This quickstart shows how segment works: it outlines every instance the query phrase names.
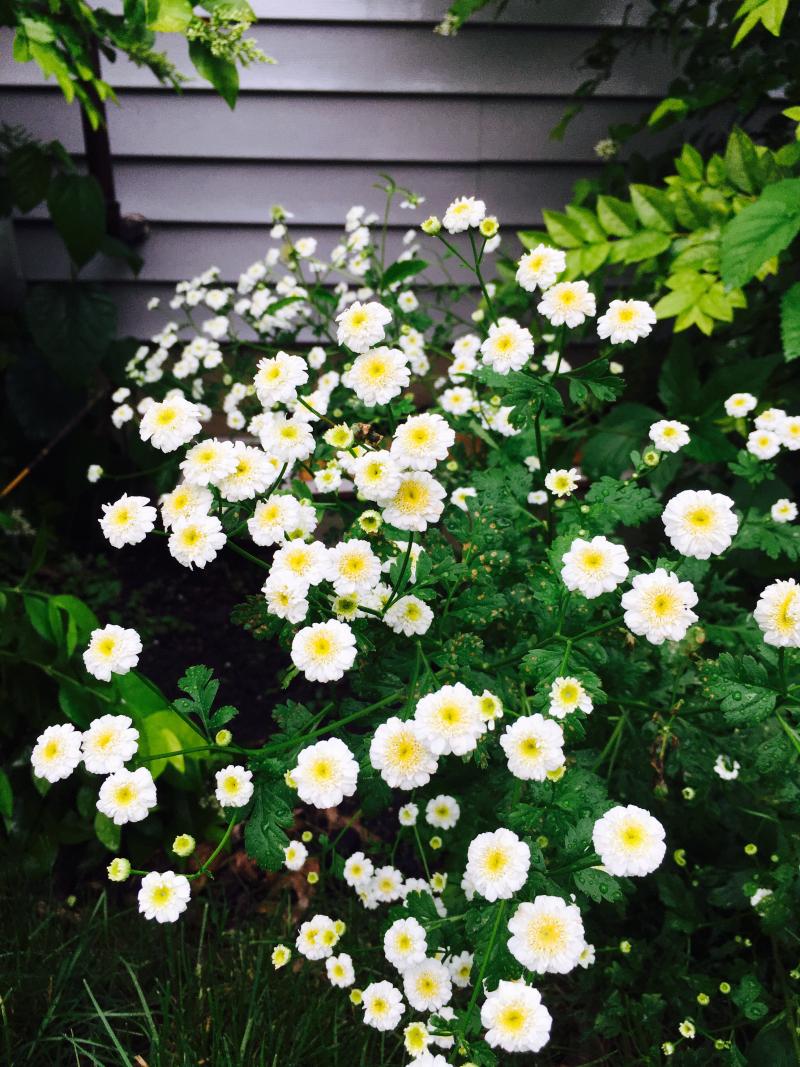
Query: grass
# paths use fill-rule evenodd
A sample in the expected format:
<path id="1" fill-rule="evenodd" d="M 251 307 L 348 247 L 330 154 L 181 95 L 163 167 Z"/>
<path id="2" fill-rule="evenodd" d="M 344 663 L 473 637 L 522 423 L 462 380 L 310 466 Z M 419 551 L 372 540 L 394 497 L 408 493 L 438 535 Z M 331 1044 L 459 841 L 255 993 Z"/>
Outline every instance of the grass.
<path id="1" fill-rule="evenodd" d="M 84 1067 L 203 1067 L 373 1067 L 404 1063 L 399 1032 L 381 1039 L 381 1035 L 363 1026 L 345 991 L 330 986 L 320 965 L 274 970 L 269 956 L 282 937 L 291 945 L 288 897 L 272 915 L 236 919 L 227 905 L 200 897 L 177 925 L 165 927 L 143 921 L 134 908 L 115 906 L 104 890 L 86 905 L 59 900 L 48 890 L 38 896 L 6 884 L 0 891 L 0 1061 L 17 1067 Z M 358 949 L 352 952 L 363 983 L 369 980 L 367 968 L 358 966 Z M 344 898 L 343 907 L 355 906 Z"/>

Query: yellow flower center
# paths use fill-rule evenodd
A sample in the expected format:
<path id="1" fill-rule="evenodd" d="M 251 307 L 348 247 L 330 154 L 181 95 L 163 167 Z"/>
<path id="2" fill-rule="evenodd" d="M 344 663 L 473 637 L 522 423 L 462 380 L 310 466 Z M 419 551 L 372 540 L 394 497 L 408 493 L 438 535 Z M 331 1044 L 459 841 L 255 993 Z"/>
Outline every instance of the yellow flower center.
<path id="1" fill-rule="evenodd" d="M 713 520 L 713 515 L 710 509 L 706 507 L 699 507 L 687 513 L 686 520 L 689 525 L 699 529 L 708 528 L 711 524 Z"/>
<path id="2" fill-rule="evenodd" d="M 54 739 L 50 739 L 45 745 L 43 749 L 43 755 L 45 759 L 52 760 L 58 757 L 61 751 L 61 746 L 58 740 Z"/>
<path id="3" fill-rule="evenodd" d="M 493 849 L 487 853 L 484 863 L 485 869 L 493 873 L 498 874 L 502 872 L 506 867 L 508 863 L 508 858 L 505 852 L 500 849 Z"/>
<path id="4" fill-rule="evenodd" d="M 162 408 L 158 413 L 156 417 L 156 421 L 159 425 L 166 426 L 175 421 L 177 414 L 174 408 Z"/>
<path id="5" fill-rule="evenodd" d="M 98 641 L 96 647 L 96 651 L 103 656 L 109 657 L 114 652 L 116 645 L 115 638 L 107 636 Z"/>
<path id="6" fill-rule="evenodd" d="M 134 800 L 136 795 L 134 789 L 129 785 L 118 786 L 115 792 L 115 799 L 117 804 L 124 807 L 130 804 Z"/>
<path id="7" fill-rule="evenodd" d="M 509 1006 L 503 1010 L 498 1020 L 499 1025 L 504 1031 L 517 1034 L 523 1029 L 526 1019 L 525 1013 L 516 1006 Z"/>
<path id="8" fill-rule="evenodd" d="M 333 776 L 333 769 L 331 763 L 325 759 L 320 759 L 314 763 L 311 769 L 311 773 L 313 778 L 320 782 L 329 781 Z"/>

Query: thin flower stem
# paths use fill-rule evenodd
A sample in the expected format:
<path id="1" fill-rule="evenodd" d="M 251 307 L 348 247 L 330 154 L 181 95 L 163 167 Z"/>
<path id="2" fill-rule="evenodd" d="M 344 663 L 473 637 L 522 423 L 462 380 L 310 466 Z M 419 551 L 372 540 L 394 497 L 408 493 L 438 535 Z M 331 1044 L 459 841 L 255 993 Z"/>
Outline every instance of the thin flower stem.
<path id="1" fill-rule="evenodd" d="M 298 395 L 297 399 L 300 404 L 319 419 L 327 423 L 332 426 L 336 426 L 337 424 L 327 416 L 319 412 L 312 406 L 304 400 L 302 396 Z"/>
<path id="2" fill-rule="evenodd" d="M 501 900 L 496 913 L 488 947 L 482 959 L 480 969 L 471 995 L 466 1014 L 466 1022 L 468 1026 L 478 996 L 482 989 L 483 979 L 491 959 L 506 905 L 506 900 Z"/>
<path id="3" fill-rule="evenodd" d="M 431 883 L 431 874 L 424 849 L 416 822 L 413 824 L 413 831 L 417 847 L 428 882 Z"/>
<path id="4" fill-rule="evenodd" d="M 384 607 L 382 614 L 385 616 L 386 612 L 398 598 L 400 592 L 404 586 L 403 584 L 411 553 L 414 541 L 414 535 L 413 531 L 409 531 L 408 544 L 402 563 L 396 586 L 393 588 L 390 596 Z"/>
<path id="5" fill-rule="evenodd" d="M 497 318 L 493 303 L 487 288 L 480 269 L 480 258 L 472 231 L 470 229 L 469 234 L 469 238 L 474 258 L 474 271 L 486 303 L 489 316 L 493 324 L 497 324 Z"/>
<path id="6" fill-rule="evenodd" d="M 246 754 L 249 750 L 244 749 L 237 746 L 221 746 L 210 744 L 187 748 L 149 755 L 140 755 L 136 758 L 142 763 L 154 762 L 160 759 L 165 759 L 200 752 L 217 753 L 230 752 L 234 752 L 238 754 Z"/>
<path id="7" fill-rule="evenodd" d="M 246 559 L 247 559 L 263 569 L 269 571 L 271 567 L 267 563 L 259 559 L 246 550 L 242 548 L 229 539 L 226 543 L 236 553 Z"/>
<path id="8" fill-rule="evenodd" d="M 230 820 L 223 836 L 216 848 L 197 871 L 187 876 L 191 880 L 199 877 L 205 873 L 213 877 L 209 868 L 220 853 L 227 843 L 232 833 L 238 817 L 238 809 L 236 809 Z"/>
<path id="9" fill-rule="evenodd" d="M 572 635 L 570 639 L 573 643 L 593 634 L 617 625 L 624 620 L 624 615 L 620 615 L 608 621 L 589 628 L 575 635 Z"/>
<path id="10" fill-rule="evenodd" d="M 776 712 L 776 716 L 781 726 L 784 730 L 792 743 L 796 750 L 800 753 L 800 739 L 797 733 L 786 721 L 779 712 Z"/>
<path id="11" fill-rule="evenodd" d="M 264 754 L 272 753 L 304 744 L 307 741 L 331 732 L 339 727 L 361 719 L 370 713 L 397 701 L 405 696 L 404 692 L 398 691 L 369 706 L 313 731 L 298 738 L 287 739 L 272 745 L 267 745 L 257 751 Z"/>

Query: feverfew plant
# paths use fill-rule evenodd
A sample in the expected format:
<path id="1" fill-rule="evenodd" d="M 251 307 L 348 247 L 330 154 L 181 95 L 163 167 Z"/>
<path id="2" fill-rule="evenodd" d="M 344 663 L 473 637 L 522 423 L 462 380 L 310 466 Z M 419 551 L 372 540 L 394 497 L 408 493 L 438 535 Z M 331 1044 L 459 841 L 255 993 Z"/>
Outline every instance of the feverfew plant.
<path id="1" fill-rule="evenodd" d="M 567 991 L 583 972 L 603 965 L 612 991 L 600 1025 L 611 1035 L 625 1013 L 617 1006 L 640 942 L 659 941 L 660 912 L 687 897 L 688 873 L 759 922 L 777 924 L 794 906 L 797 882 L 774 863 L 734 876 L 711 874 L 699 853 L 686 858 L 685 817 L 704 804 L 733 819 L 738 794 L 792 766 L 800 749 L 800 586 L 772 562 L 800 555 L 796 510 L 775 463 L 797 446 L 799 419 L 781 407 L 783 394 L 735 392 L 755 382 L 729 372 L 707 390 L 708 419 L 682 423 L 658 411 L 639 440 L 582 470 L 584 444 L 600 416 L 625 391 L 622 369 L 658 324 L 647 302 L 620 298 L 603 310 L 585 279 L 564 280 L 565 255 L 543 245 L 519 257 L 513 308 L 498 306 L 488 268 L 501 236 L 483 201 L 464 195 L 426 222 L 394 263 L 386 264 L 386 234 L 360 206 L 350 209 L 341 241 L 325 259 L 311 239 L 291 237 L 285 210 L 273 209 L 274 245 L 231 286 L 213 269 L 176 287 L 169 321 L 128 364 L 130 418 L 121 426 L 166 455 L 170 480 L 161 499 L 110 495 L 99 523 L 113 551 L 159 535 L 176 562 L 175 581 L 199 581 L 222 553 L 235 552 L 253 568 L 253 593 L 234 620 L 284 649 L 286 702 L 273 709 L 277 729 L 259 745 L 242 745 L 228 728 L 236 709 L 212 709 L 217 684 L 205 668 L 190 668 L 174 709 L 192 724 L 210 761 L 206 803 L 215 803 L 226 826 L 212 855 L 186 872 L 133 870 L 119 857 L 109 877 L 141 879 L 139 907 L 145 918 L 172 923 L 190 906 L 190 889 L 244 823 L 244 848 L 261 866 L 298 872 L 313 862 L 314 910 L 297 926 L 294 951 L 349 996 L 365 1026 L 396 1034 L 419 1062 L 452 1062 L 450 1049 L 485 1066 L 568 1039 Z M 80 735 L 69 726 L 50 726 L 33 749 L 34 774 L 56 784 L 83 763 L 100 782 L 97 807 L 118 825 L 142 820 L 160 802 L 155 788 L 128 718 L 108 714 Z M 294 840 L 294 811 L 341 807 L 374 828 L 355 849 L 335 840 Z M 134 667 L 142 644 L 131 629 L 96 630 L 83 658 L 100 682 Z M 707 999 L 649 1005 L 670 1042 L 733 1040 L 702 1016 Z M 800 810 L 796 785 L 761 790 L 771 849 L 796 865 L 797 846 L 780 831 L 781 819 Z M 380 926 L 368 961 L 363 934 L 336 918 L 336 881 L 365 908 L 365 930 Z M 471 280 L 429 292 L 430 261 L 436 257 Z M 616 930 L 641 892 L 655 921 L 640 929 Z M 740 582 L 739 559 L 770 557 L 754 581 Z M 726 973 L 744 982 L 747 965 L 729 961 Z M 272 959 L 282 968 L 292 951 L 280 944 Z M 715 465 L 711 440 L 728 459 Z"/>

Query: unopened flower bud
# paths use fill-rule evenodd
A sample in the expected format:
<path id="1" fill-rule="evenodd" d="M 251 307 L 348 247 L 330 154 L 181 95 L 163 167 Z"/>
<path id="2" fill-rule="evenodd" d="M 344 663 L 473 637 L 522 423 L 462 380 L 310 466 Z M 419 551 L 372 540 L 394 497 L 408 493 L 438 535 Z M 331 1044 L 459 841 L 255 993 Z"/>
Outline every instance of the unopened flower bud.
<path id="1" fill-rule="evenodd" d="M 190 856 L 194 851 L 196 847 L 196 842 L 193 836 L 186 834 L 180 834 L 174 840 L 172 846 L 172 851 L 180 857 L 184 858 Z"/>
<path id="2" fill-rule="evenodd" d="M 130 876 L 131 870 L 131 865 L 129 860 L 121 857 L 117 857 L 111 861 L 107 868 L 108 877 L 111 881 L 118 882 L 123 882 Z"/>
<path id="3" fill-rule="evenodd" d="M 232 740 L 232 734 L 230 730 L 226 729 L 220 729 L 215 736 L 215 743 L 217 746 L 224 747 L 228 746 Z"/>
<path id="4" fill-rule="evenodd" d="M 423 232 L 429 235 L 437 235 L 441 230 L 441 221 L 435 216 L 430 216 L 421 223 L 421 228 Z"/>

